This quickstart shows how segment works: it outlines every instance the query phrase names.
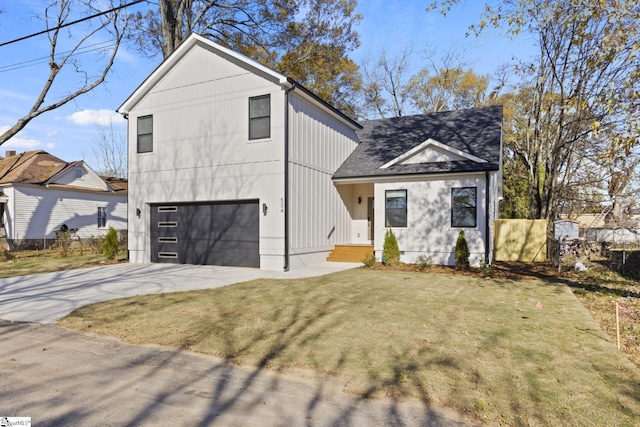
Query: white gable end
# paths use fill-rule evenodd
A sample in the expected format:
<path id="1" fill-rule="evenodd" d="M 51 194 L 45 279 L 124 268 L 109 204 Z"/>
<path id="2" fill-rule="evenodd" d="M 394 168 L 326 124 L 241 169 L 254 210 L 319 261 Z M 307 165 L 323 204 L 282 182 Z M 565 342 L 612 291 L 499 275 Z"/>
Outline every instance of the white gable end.
<path id="1" fill-rule="evenodd" d="M 455 149 L 430 138 L 387 163 L 381 166 L 380 169 L 385 169 L 392 166 L 397 165 L 419 164 L 450 161 L 463 160 L 471 160 L 481 164 L 487 161 L 463 151 Z"/>
<path id="2" fill-rule="evenodd" d="M 94 189 L 100 191 L 108 191 L 110 190 L 106 183 L 91 169 L 83 163 L 78 163 L 74 167 L 66 169 L 57 175 L 51 178 L 46 184 L 54 184 L 65 185 L 90 189 Z"/>
<path id="3" fill-rule="evenodd" d="M 433 163 L 450 161 L 463 160 L 467 160 L 463 157 L 442 149 L 434 146 L 431 146 L 426 148 L 420 152 L 399 163 L 403 165 L 414 164 Z"/>

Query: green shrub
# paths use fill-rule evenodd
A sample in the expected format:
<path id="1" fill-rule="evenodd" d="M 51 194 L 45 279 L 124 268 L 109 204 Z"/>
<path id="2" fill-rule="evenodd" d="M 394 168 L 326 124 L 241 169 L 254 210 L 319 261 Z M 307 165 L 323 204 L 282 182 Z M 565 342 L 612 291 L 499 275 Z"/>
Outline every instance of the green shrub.
<path id="1" fill-rule="evenodd" d="M 372 252 L 370 253 L 369 253 L 364 257 L 362 261 L 365 267 L 372 267 L 376 264 L 377 260 L 374 253 Z"/>
<path id="2" fill-rule="evenodd" d="M 118 236 L 117 232 L 113 227 L 109 227 L 109 230 L 105 238 L 103 246 L 103 253 L 106 258 L 110 260 L 114 260 L 119 250 Z"/>
<path id="3" fill-rule="evenodd" d="M 470 255 L 464 232 L 461 230 L 458 236 L 455 248 L 455 265 L 457 269 L 465 270 L 469 269 L 469 257 Z"/>
<path id="4" fill-rule="evenodd" d="M 400 263 L 400 252 L 397 240 L 395 236 L 392 231 L 391 227 L 388 227 L 385 234 L 385 238 L 383 248 L 383 263 L 390 266 L 399 265 Z"/>
<path id="5" fill-rule="evenodd" d="M 416 257 L 416 259 L 415 263 L 420 271 L 431 268 L 434 264 L 433 260 L 431 256 L 424 255 L 420 255 Z"/>

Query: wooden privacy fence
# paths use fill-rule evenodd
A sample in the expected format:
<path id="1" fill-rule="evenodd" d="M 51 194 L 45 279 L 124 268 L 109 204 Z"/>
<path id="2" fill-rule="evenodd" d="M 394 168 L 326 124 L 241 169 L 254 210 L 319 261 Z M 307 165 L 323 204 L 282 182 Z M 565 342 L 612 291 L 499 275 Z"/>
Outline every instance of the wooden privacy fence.
<path id="1" fill-rule="evenodd" d="M 542 262 L 546 260 L 547 254 L 547 220 L 502 219 L 494 221 L 494 260 L 499 261 Z"/>

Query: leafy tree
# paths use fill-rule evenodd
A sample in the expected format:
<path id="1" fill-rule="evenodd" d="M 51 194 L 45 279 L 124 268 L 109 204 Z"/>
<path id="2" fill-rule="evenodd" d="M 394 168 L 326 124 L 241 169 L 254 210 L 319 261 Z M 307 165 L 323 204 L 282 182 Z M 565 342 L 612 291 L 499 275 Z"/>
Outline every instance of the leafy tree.
<path id="1" fill-rule="evenodd" d="M 103 245 L 103 253 L 106 258 L 110 260 L 114 260 L 118 252 L 119 247 L 117 231 L 113 227 L 109 227 L 109 230 L 105 238 Z"/>
<path id="2" fill-rule="evenodd" d="M 359 38 L 353 27 L 362 17 L 355 12 L 356 0 L 160 0 L 159 7 L 137 15 L 134 40 L 141 51 L 150 56 L 161 54 L 165 59 L 192 33 L 198 33 L 281 72 L 298 81 L 325 100 L 347 112 L 354 112 L 353 93 L 359 90 L 360 83 L 357 65 L 348 58 L 348 53 L 359 46 Z"/>
<path id="3" fill-rule="evenodd" d="M 389 117 L 398 117 L 409 114 L 424 113 L 475 107 L 487 104 L 496 96 L 497 90 L 489 92 L 490 76 L 480 76 L 474 73 L 472 69 L 466 67 L 460 53 L 454 49 L 438 55 L 434 50 L 428 50 L 425 54 L 425 61 L 428 65 L 422 68 L 415 75 L 408 75 L 413 48 L 402 48 L 392 57 L 383 49 L 375 60 L 369 58 L 362 64 L 363 76 L 363 112 L 384 118 Z"/>
<path id="4" fill-rule="evenodd" d="M 383 246 L 383 263 L 386 265 L 390 265 L 392 266 L 400 264 L 400 252 L 397 240 L 390 226 L 386 230 Z"/>
<path id="5" fill-rule="evenodd" d="M 535 40 L 538 51 L 530 61 L 516 65 L 515 71 L 520 80 L 514 104 L 516 111 L 512 137 L 507 144 L 524 167 L 527 174 L 531 216 L 535 218 L 555 219 L 576 188 L 586 183 L 578 181 L 585 166 L 613 160 L 605 154 L 619 152 L 628 157 L 639 144 L 640 124 L 637 119 L 640 108 L 640 94 L 637 90 L 640 67 L 638 52 L 640 5 L 636 2 L 625 1 L 613 2 L 582 0 L 565 1 L 531 0 L 502 0 L 498 2 L 487 2 L 486 12 L 471 30 L 477 33 L 487 26 L 503 27 L 512 36 L 526 31 Z M 459 0 L 436 1 L 431 5 L 445 12 Z"/>
<path id="6" fill-rule="evenodd" d="M 453 110 L 476 107 L 485 104 L 487 100 L 489 77 L 476 75 L 471 69 L 464 69 L 460 67 L 451 68 L 443 67 L 432 74 L 428 68 L 421 69 L 417 75 L 413 76 L 408 84 L 407 91 L 413 105 L 421 112 L 432 112 Z"/>
<path id="7" fill-rule="evenodd" d="M 62 106 L 102 84 L 113 64 L 128 23 L 128 18 L 124 10 L 117 10 L 97 18 L 61 29 L 63 24 L 96 14 L 99 6 L 109 5 L 108 11 L 125 2 L 123 0 L 116 3 L 112 0 L 108 2 L 88 0 L 52 0 L 44 9 L 43 18 L 46 29 L 51 29 L 47 34 L 49 42 L 49 51 L 48 74 L 42 85 L 40 91 L 29 110 L 11 127 L 0 135 L 0 146 L 27 126 L 29 122 L 39 116 Z M 84 64 L 90 63 L 92 67 L 97 67 L 98 71 L 94 74 L 85 67 L 79 53 L 93 52 L 90 60 L 85 58 Z M 96 39 L 110 40 L 111 46 L 95 50 Z M 66 80 L 64 88 L 57 83 L 63 75 L 73 78 Z M 73 43 L 70 48 L 67 43 L 70 39 Z M 77 84 L 73 87 L 68 81 L 73 81 Z"/>
<path id="8" fill-rule="evenodd" d="M 469 259 L 470 254 L 465 236 L 464 231 L 460 230 L 456 243 L 455 250 L 455 265 L 457 269 L 467 270 L 470 266 Z"/>

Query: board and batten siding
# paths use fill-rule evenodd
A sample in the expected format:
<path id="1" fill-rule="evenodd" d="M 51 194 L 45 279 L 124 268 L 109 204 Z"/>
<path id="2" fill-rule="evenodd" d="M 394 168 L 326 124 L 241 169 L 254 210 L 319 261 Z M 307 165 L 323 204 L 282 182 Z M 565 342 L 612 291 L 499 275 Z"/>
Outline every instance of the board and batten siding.
<path id="1" fill-rule="evenodd" d="M 9 203 L 7 216 L 11 218 L 7 225 L 7 238 L 11 240 L 55 238 L 54 230 L 58 230 L 64 223 L 71 229 L 77 228 L 77 237 L 84 238 L 105 235 L 110 226 L 118 230 L 127 230 L 127 195 L 115 195 L 111 193 L 106 193 L 45 188 L 37 186 L 16 185 L 13 192 L 13 201 Z M 107 215 L 106 227 L 98 229 L 97 216 L 99 207 L 106 207 Z"/>
<path id="2" fill-rule="evenodd" d="M 284 91 L 270 76 L 258 74 L 233 58 L 210 52 L 206 47 L 198 45 L 190 51 L 132 108 L 129 118 L 129 246 L 132 262 L 150 262 L 150 216 L 149 205 L 153 203 L 181 203 L 241 200 L 259 200 L 259 207 L 267 205 L 267 215 L 259 214 L 261 268 L 281 270 L 284 263 L 284 213 L 281 208 L 284 195 Z M 249 98 L 269 94 L 271 103 L 271 136 L 265 139 L 249 140 L 248 133 Z M 137 154 L 137 118 L 153 114 L 153 152 Z M 140 208 L 140 216 L 135 215 Z"/>
<path id="3" fill-rule="evenodd" d="M 356 147 L 357 139 L 354 130 L 326 112 L 319 109 L 293 91 L 290 95 L 289 118 L 290 138 L 289 142 L 290 198 L 291 255 L 331 251 L 336 244 L 349 243 L 351 238 L 351 217 L 345 203 L 331 179 L 336 170 Z M 320 254 L 317 260 L 325 258 L 327 254 Z"/>
<path id="4" fill-rule="evenodd" d="M 401 254 L 401 261 L 407 263 L 414 263 L 419 255 L 430 256 L 434 263 L 444 265 L 455 265 L 455 245 L 460 230 L 464 231 L 470 253 L 470 264 L 476 264 L 479 258 L 484 258 L 485 253 L 486 223 L 486 177 L 484 173 L 449 176 L 442 178 L 408 179 L 404 181 L 379 183 L 375 183 L 375 250 L 377 258 L 381 260 L 385 233 L 385 190 L 407 190 L 407 227 L 392 227 L 393 232 L 396 236 Z M 477 187 L 476 227 L 457 228 L 451 226 L 451 190 L 455 187 Z"/>

